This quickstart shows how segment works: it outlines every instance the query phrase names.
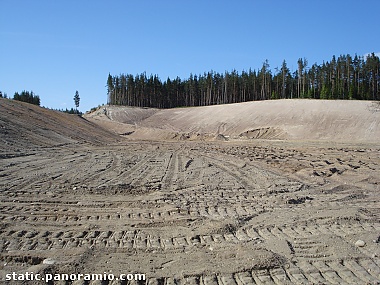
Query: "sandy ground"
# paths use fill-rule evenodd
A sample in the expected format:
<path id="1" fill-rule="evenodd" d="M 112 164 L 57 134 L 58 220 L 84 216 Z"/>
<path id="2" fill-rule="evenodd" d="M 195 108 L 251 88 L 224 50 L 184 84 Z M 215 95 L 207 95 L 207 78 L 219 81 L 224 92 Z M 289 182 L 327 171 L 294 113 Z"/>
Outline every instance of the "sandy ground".
<path id="1" fill-rule="evenodd" d="M 0 251 L 1 255 L 0 274 L 3 284 L 47 284 L 35 281 L 5 281 L 6 274 L 31 272 L 44 274 L 71 273 L 137 273 L 146 274 L 146 281 L 54 281 L 49 284 L 95 285 L 100 284 L 195 284 L 199 285 L 288 284 L 378 284 L 380 280 L 380 176 L 379 113 L 369 103 L 358 102 L 351 110 L 361 110 L 362 116 L 352 113 L 353 123 L 347 122 L 347 128 L 337 127 L 322 116 L 320 122 L 331 127 L 320 131 L 317 140 L 304 124 L 293 132 L 289 122 L 301 120 L 290 115 L 275 123 L 264 125 L 257 119 L 246 125 L 243 118 L 249 118 L 249 111 L 232 105 L 224 115 L 224 123 L 212 113 L 203 110 L 228 108 L 223 106 L 170 110 L 106 107 L 86 116 L 91 121 L 8 100 L 1 100 L 0 125 L 2 144 L 0 151 Z M 335 112 L 347 103 L 321 102 L 326 116 L 345 117 L 345 112 Z M 280 128 L 280 122 L 289 127 L 264 139 L 250 130 L 267 127 Z M 284 101 L 257 102 L 260 106 L 271 103 L 284 106 Z M 296 139 L 302 127 L 305 131 L 304 139 Z M 344 141 L 343 137 L 353 132 L 360 135 L 353 135 Z M 199 123 L 195 128 L 189 114 Z M 337 140 L 328 139 L 334 131 Z M 211 121 L 206 125 L 204 115 Z"/>
<path id="2" fill-rule="evenodd" d="M 309 140 L 344 142 L 378 142 L 380 137 L 380 105 L 367 101 L 347 101 L 311 100 L 275 100 L 273 101 L 261 101 L 203 107 L 167 109 L 161 110 L 114 106 L 105 106 L 97 111 L 84 116 L 89 120 L 102 124 L 109 122 L 118 123 L 114 125 L 114 130 L 120 134 L 128 135 L 132 138 L 141 139 L 187 139 L 194 140 L 214 138 L 219 134 L 236 140 L 246 138 L 253 139 Z"/>

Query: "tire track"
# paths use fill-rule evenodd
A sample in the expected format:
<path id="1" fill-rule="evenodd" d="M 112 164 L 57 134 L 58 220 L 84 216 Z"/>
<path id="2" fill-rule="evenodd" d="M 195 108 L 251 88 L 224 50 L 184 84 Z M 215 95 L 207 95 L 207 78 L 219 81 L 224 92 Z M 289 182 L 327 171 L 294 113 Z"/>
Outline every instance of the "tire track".
<path id="1" fill-rule="evenodd" d="M 374 254 L 378 245 L 369 240 L 378 237 L 380 225 L 376 218 L 377 201 L 368 201 L 376 196 L 372 184 L 365 189 L 367 196 L 347 196 L 354 192 L 348 188 L 337 188 L 331 193 L 322 191 L 331 189 L 324 184 L 307 188 L 301 182 L 262 169 L 239 153 L 225 154 L 223 145 L 207 146 L 203 149 L 201 144 L 161 145 L 148 143 L 141 145 L 137 144 L 133 146 L 112 146 L 104 148 L 73 150 L 57 150 L 57 154 L 47 152 L 23 160 L 11 159 L 5 176 L 0 176 L 1 184 L 15 185 L 35 179 L 33 188 L 25 184 L 22 189 L 2 192 L 2 202 L 0 206 L 0 250 L 2 258 L 22 267 L 28 259 L 62 253 L 68 260 L 71 252 L 95 252 L 102 262 L 108 262 L 113 254 L 130 258 L 130 262 L 139 262 L 144 266 L 150 256 L 169 263 L 172 256 L 185 259 L 190 254 L 197 255 L 219 253 L 219 249 L 225 249 L 232 257 L 238 250 L 265 248 L 277 254 L 286 261 L 279 266 L 269 262 L 260 267 L 248 268 L 243 266 L 214 272 L 207 267 L 189 275 L 171 274 L 160 268 L 160 262 L 151 265 L 156 267 L 155 275 L 145 282 L 127 282 L 135 285 L 158 284 L 240 285 L 247 284 L 364 284 L 378 282 L 380 275 L 379 260 Z M 144 196 L 132 194 L 126 189 L 113 195 L 112 188 L 120 184 L 131 185 L 138 189 L 162 190 Z M 266 160 L 280 160 L 293 153 L 279 154 L 269 148 L 264 151 Z M 324 156 L 310 162 L 310 156 L 299 153 L 295 157 L 304 159 L 301 164 L 313 164 L 310 169 L 323 162 Z M 92 268 L 105 268 L 96 260 L 89 257 L 82 261 Z M 362 237 L 366 242 L 365 247 L 355 247 L 355 241 Z M 29 167 L 37 171 L 31 177 L 24 176 Z M 112 281 L 101 285 L 115 285 L 121 282 Z M 346 207 L 348 211 L 342 216 L 337 214 Z M 240 145 L 235 151 L 247 151 Z M 329 163 L 339 168 L 338 164 L 330 159 Z M 327 165 L 322 165 L 315 168 L 322 171 Z M 82 285 L 100 284 L 95 282 L 87 282 Z M 292 198 L 296 203 L 287 203 Z"/>
<path id="2" fill-rule="evenodd" d="M 252 284 L 265 285 L 304 284 L 375 284 L 379 280 L 367 275 L 359 277 L 356 274 L 360 275 L 359 271 L 352 272 L 345 266 L 338 264 L 330 267 L 323 263 L 316 262 L 316 263 L 303 264 L 299 267 L 291 263 L 284 267 L 280 267 L 271 269 L 257 270 L 248 270 L 227 274 L 199 274 L 188 276 L 181 278 L 169 276 L 165 276 L 147 279 L 143 284 L 154 284 L 175 285 L 179 284 L 188 285 L 248 285 Z M 124 284 L 119 280 L 114 280 L 107 283 L 112 285 L 117 284 Z M 130 281 L 126 284 L 139 284 L 139 281 Z M 98 281 L 92 281 L 88 284 L 98 284 Z M 70 283 L 73 284 L 87 284 L 85 283 Z M 60 283 L 52 283 L 55 285 Z"/>

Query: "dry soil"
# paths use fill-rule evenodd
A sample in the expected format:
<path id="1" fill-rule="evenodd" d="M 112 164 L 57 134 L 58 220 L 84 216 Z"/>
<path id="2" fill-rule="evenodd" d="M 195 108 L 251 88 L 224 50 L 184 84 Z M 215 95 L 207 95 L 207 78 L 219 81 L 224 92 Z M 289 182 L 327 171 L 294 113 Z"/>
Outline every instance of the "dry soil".
<path id="1" fill-rule="evenodd" d="M 164 110 L 104 106 L 84 118 L 65 114 L 10 100 L 0 99 L 0 272 L 3 284 L 45 284 L 37 281 L 5 281 L 5 275 L 14 272 L 55 273 L 139 273 L 146 274 L 146 281 L 54 281 L 49 284 L 95 285 L 99 284 L 206 285 L 281 284 L 377 284 L 380 280 L 380 127 L 380 113 L 372 102 L 284 100 L 218 106 Z"/>

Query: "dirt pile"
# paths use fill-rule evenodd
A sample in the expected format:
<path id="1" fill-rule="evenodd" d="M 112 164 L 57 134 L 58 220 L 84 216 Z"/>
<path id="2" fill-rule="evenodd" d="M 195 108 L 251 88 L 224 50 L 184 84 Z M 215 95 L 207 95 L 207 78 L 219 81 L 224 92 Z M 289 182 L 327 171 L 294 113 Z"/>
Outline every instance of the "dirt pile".
<path id="1" fill-rule="evenodd" d="M 176 138 L 180 133 L 206 135 L 213 137 L 220 134 L 231 139 L 277 139 L 300 140 L 317 140 L 346 142 L 376 142 L 380 140 L 380 112 L 373 102 L 365 101 L 296 100 L 283 100 L 261 101 L 222 105 L 201 107 L 166 109 L 161 110 L 114 106 L 104 106 L 104 112 L 108 115 L 101 117 L 90 113 L 87 118 L 104 126 L 110 126 L 110 121 L 114 122 L 117 127 L 117 133 L 121 134 L 132 131 L 131 138 L 140 139 L 163 139 Z M 149 137 L 149 130 L 153 131 Z"/>
<path id="2" fill-rule="evenodd" d="M 77 115 L 72 115 L 39 107 L 34 105 L 12 100 L 4 99 L 0 98 L 0 138 L 1 150 L 9 152 L 44 147 L 48 147 L 81 142 L 82 143 L 87 142 L 97 144 L 110 143 L 121 139 L 119 137 L 93 123 L 88 121 Z"/>

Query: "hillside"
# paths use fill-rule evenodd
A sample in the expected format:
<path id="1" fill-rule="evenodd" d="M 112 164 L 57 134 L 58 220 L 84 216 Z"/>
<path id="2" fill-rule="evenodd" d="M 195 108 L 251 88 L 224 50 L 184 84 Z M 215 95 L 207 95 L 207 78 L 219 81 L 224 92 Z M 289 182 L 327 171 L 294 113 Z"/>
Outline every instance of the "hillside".
<path id="1" fill-rule="evenodd" d="M 100 110 L 86 115 L 88 119 L 115 131 L 119 134 L 128 134 L 130 138 L 141 139 L 193 139 L 226 137 L 232 139 L 275 139 L 298 140 L 313 140 L 359 142 L 376 142 L 380 140 L 380 114 L 374 102 L 366 101 L 301 100 L 300 100 L 273 100 L 200 107 L 167 109 L 152 109 L 132 107 L 106 106 Z"/>
<path id="2" fill-rule="evenodd" d="M 22 102 L 0 98 L 0 137 L 1 151 L 17 151 L 37 148 L 42 147 L 50 147 L 64 144 L 83 143 L 87 142 L 97 144 L 104 144 L 114 142 L 120 138 L 112 133 L 76 115 L 72 115 L 47 109 L 34 105 Z"/>

